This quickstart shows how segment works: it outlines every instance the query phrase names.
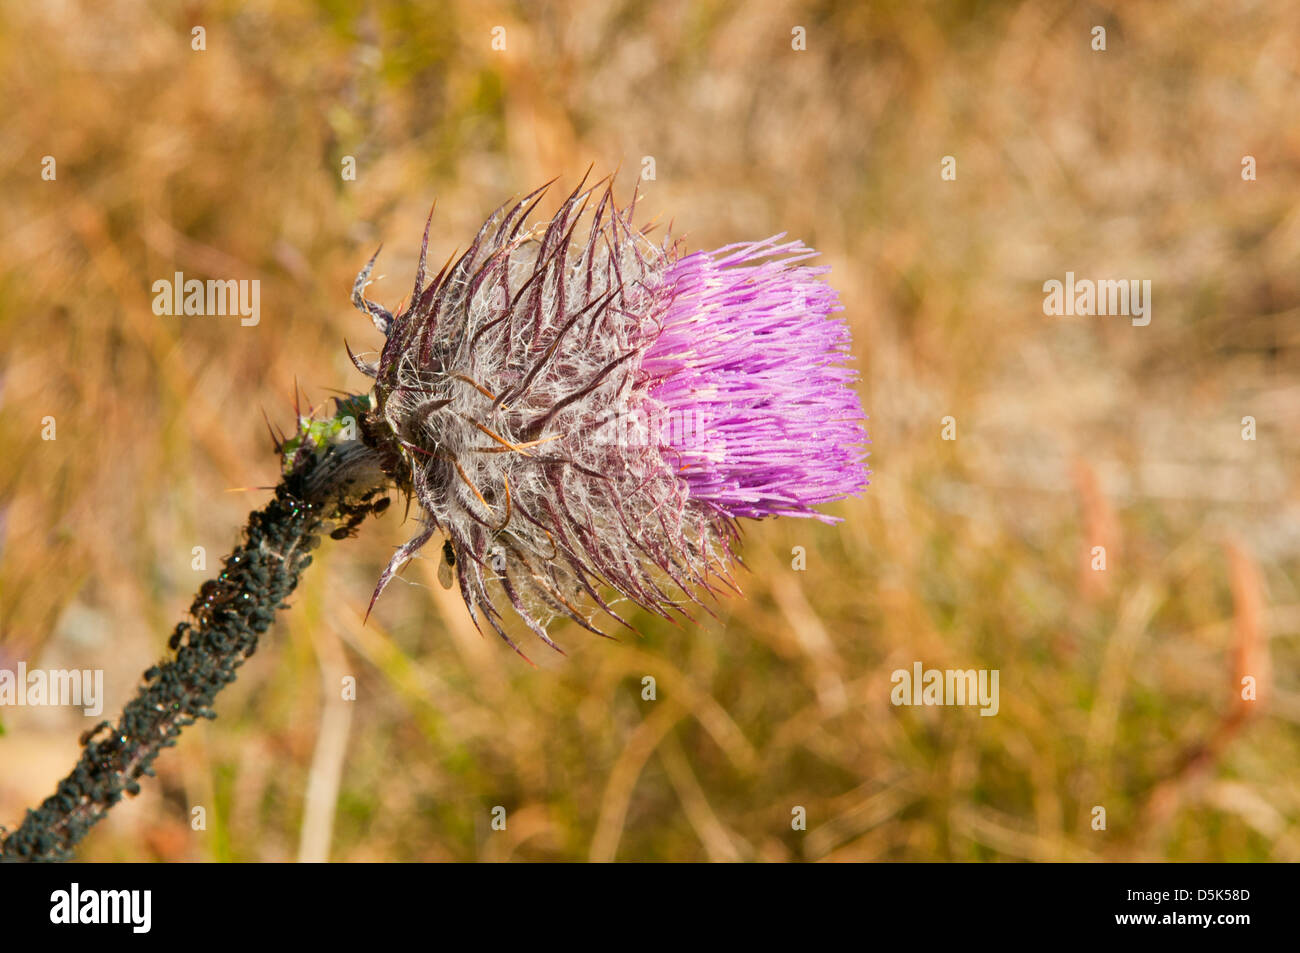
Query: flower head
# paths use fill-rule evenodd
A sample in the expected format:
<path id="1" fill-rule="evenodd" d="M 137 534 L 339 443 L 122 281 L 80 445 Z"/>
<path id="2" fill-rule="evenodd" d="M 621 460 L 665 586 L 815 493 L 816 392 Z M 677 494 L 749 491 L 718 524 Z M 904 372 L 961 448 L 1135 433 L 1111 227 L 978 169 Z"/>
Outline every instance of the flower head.
<path id="1" fill-rule="evenodd" d="M 554 647 L 546 626 L 564 616 L 597 633 L 591 607 L 626 625 L 607 592 L 668 618 L 731 583 L 739 518 L 784 515 L 825 517 L 812 507 L 854 494 L 865 486 L 863 415 L 846 365 L 849 339 L 834 290 L 818 278 L 827 270 L 801 264 L 815 253 L 799 243 L 772 239 L 683 256 L 679 242 L 654 243 L 632 223 L 635 206 L 618 207 L 608 186 L 574 190 L 549 222 L 527 225 L 546 187 L 489 216 L 468 250 L 430 278 L 425 268 L 426 230 L 412 299 L 394 315 L 363 296 L 373 261 L 359 274 L 353 298 L 387 337 L 377 362 L 353 361 L 375 380 L 375 408 L 364 428 L 386 451 L 390 473 L 420 505 L 423 530 L 397 551 L 376 588 L 376 598 L 398 568 L 439 532 L 447 536 L 444 553 L 476 625 L 482 618 L 510 644 L 501 611 L 508 604 L 537 636 Z"/>

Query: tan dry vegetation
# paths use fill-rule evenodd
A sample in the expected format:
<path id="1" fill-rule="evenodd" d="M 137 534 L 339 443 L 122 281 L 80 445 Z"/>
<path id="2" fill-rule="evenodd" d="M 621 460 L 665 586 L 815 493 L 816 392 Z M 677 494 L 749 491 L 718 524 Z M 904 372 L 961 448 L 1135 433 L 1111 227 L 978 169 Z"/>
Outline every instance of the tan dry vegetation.
<path id="1" fill-rule="evenodd" d="M 192 546 L 218 559 L 247 513 L 277 476 L 260 413 L 287 423 L 296 379 L 314 402 L 362 383 L 342 347 L 373 348 L 377 335 L 346 301 L 353 275 L 385 240 L 374 297 L 394 307 L 410 286 L 423 218 L 437 198 L 432 258 L 449 256 L 496 204 L 549 178 L 620 167 L 624 196 L 649 154 L 657 165 L 642 205 L 700 248 L 787 231 L 822 250 L 852 323 L 873 444 L 873 486 L 839 507 L 840 527 L 776 521 L 748 527 L 746 593 L 703 626 L 644 623 L 646 637 L 611 645 L 569 626 L 556 633 L 570 657 L 530 650 L 540 670 L 477 634 L 428 561 L 413 564 L 362 624 L 374 577 L 405 535 L 400 504 L 351 542 L 328 544 L 281 622 L 206 723 L 159 760 L 159 778 L 87 838 L 85 859 L 1300 860 L 1300 517 L 1296 468 L 1300 434 L 1300 127 L 1295 120 L 1300 7 L 1278 0 L 1228 10 L 1218 4 L 608 3 L 65 3 L 6 6 L 0 17 L 0 444 L 0 663 L 105 669 L 108 713 L 121 707 L 204 577 L 190 568 Z M 1 710 L 0 821 L 13 823 L 70 768 L 86 720 L 59 709 Z M 889 673 L 919 660 L 934 668 L 998 668 L 1002 710 L 892 708 Z M 1041 284 L 1070 270 L 1082 277 L 1150 278 L 1154 320 L 1043 316 Z M 260 279 L 262 320 L 155 317 L 150 284 L 179 270 L 188 276 Z M 334 702 L 343 675 L 358 679 L 357 703 Z M 1240 677 L 1258 677 L 1260 700 L 1239 701 Z M 509 809 L 507 832 L 489 830 L 492 806 Z M 1108 547 L 1105 574 L 1088 568 L 1093 545 Z M 1089 49 L 1092 25 L 1108 28 L 1108 50 Z M 957 181 L 939 181 L 943 155 L 958 159 Z M 791 26 L 807 27 L 808 50 L 791 50 Z M 207 831 L 189 829 L 193 805 L 207 808 Z M 808 572 L 791 571 L 793 546 L 807 548 Z M 790 830 L 793 806 L 807 808 L 808 831 Z M 1257 157 L 1258 182 L 1240 178 L 1245 154 Z M 657 678 L 658 701 L 641 701 L 643 676 Z M 958 440 L 939 439 L 943 416 L 956 417 Z M 57 180 L 41 181 L 43 155 L 57 157 Z M 43 416 L 57 418 L 57 441 L 40 440 Z M 357 181 L 340 178 L 344 155 L 357 157 Z M 1240 439 L 1245 415 L 1258 420 L 1258 440 Z M 1090 828 L 1093 806 L 1106 807 L 1107 831 Z M 206 28 L 206 51 L 190 49 L 193 25 Z M 494 25 L 506 27 L 507 51 L 490 48 Z"/>

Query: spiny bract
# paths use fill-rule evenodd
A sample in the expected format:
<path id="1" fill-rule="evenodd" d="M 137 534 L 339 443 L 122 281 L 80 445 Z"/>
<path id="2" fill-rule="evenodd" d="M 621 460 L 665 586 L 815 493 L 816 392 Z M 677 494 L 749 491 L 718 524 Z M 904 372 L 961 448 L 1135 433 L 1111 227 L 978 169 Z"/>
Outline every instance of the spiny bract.
<path id="1" fill-rule="evenodd" d="M 835 291 L 818 278 L 826 270 L 798 264 L 815 252 L 780 237 L 682 256 L 680 242 L 653 243 L 633 222 L 635 203 L 620 209 L 609 184 L 572 192 L 548 223 L 526 224 L 547 187 L 491 214 L 467 251 L 429 280 L 425 267 L 429 230 L 426 226 L 412 299 L 395 315 L 363 296 L 375 259 L 359 274 L 352 299 L 387 337 L 377 363 L 352 358 L 375 382 L 375 408 L 365 429 L 386 450 L 390 473 L 419 504 L 423 529 L 397 551 L 375 589 L 376 598 L 395 572 L 438 532 L 449 540 L 460 591 L 477 625 L 481 617 L 510 644 L 500 610 L 508 603 L 537 636 L 555 648 L 546 627 L 559 616 L 604 635 L 590 617 L 595 606 L 625 626 L 608 592 L 668 618 L 732 582 L 738 519 L 780 515 L 823 517 L 812 506 L 852 495 L 866 486 L 864 417 L 847 366 L 849 338 Z"/>

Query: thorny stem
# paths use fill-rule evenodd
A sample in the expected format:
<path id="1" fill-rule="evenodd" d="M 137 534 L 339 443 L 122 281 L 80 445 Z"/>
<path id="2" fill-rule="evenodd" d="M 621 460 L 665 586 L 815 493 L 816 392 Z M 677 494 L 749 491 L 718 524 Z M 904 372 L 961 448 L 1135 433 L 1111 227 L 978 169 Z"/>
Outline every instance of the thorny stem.
<path id="1" fill-rule="evenodd" d="M 106 721 L 82 736 L 83 751 L 77 765 L 38 809 L 30 810 L 21 825 L 6 835 L 0 827 L 0 861 L 69 860 L 74 847 L 123 795 L 138 794 L 140 777 L 153 774 L 152 764 L 163 748 L 174 746 L 181 731 L 199 718 L 216 718 L 213 706 L 217 693 L 237 677 L 237 670 L 251 654 L 298 583 L 301 572 L 313 561 L 309 551 L 319 544 L 318 530 L 345 517 L 353 527 L 368 510 L 356 502 L 385 486 L 372 451 L 359 442 L 335 446 L 292 470 L 277 486 L 272 501 L 249 516 L 242 544 L 226 557 L 222 573 L 202 586 L 190 609 L 194 621 L 179 623 L 169 643 L 175 654 L 144 672 L 144 683 L 134 699 L 126 705 L 116 726 Z"/>

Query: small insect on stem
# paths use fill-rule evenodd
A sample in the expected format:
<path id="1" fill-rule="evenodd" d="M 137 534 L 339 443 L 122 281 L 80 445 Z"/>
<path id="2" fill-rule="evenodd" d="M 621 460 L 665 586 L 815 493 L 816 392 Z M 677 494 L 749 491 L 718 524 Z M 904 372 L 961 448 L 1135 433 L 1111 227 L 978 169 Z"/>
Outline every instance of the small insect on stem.
<path id="1" fill-rule="evenodd" d="M 112 729 L 113 725 L 108 721 L 102 721 L 93 727 L 82 733 L 79 739 L 79 743 L 84 747 L 101 732 L 106 728 Z"/>
<path id="2" fill-rule="evenodd" d="M 168 641 L 169 648 L 173 651 L 178 650 L 182 641 L 188 632 L 192 631 L 192 627 L 188 623 L 182 622 L 177 625 L 174 630 Z"/>
<path id="3" fill-rule="evenodd" d="M 351 536 L 355 536 L 358 528 L 368 515 L 372 514 L 377 515 L 381 514 L 390 506 L 391 500 L 386 495 L 372 502 L 371 498 L 376 491 L 371 491 L 357 504 L 340 506 L 340 515 L 345 518 L 343 524 L 333 530 L 330 534 L 332 539 L 340 540 Z"/>
<path id="4" fill-rule="evenodd" d="M 444 589 L 451 589 L 453 582 L 453 570 L 456 564 L 456 555 L 451 540 L 446 538 L 443 545 L 442 554 L 437 573 L 439 582 Z"/>
<path id="5" fill-rule="evenodd" d="M 211 625 L 214 619 L 214 611 L 228 605 L 235 597 L 239 588 L 228 581 L 224 572 L 219 580 L 207 580 L 200 588 L 198 596 L 191 607 L 191 613 L 203 625 Z M 173 635 L 179 645 L 178 635 L 180 626 Z"/>

